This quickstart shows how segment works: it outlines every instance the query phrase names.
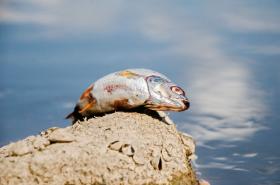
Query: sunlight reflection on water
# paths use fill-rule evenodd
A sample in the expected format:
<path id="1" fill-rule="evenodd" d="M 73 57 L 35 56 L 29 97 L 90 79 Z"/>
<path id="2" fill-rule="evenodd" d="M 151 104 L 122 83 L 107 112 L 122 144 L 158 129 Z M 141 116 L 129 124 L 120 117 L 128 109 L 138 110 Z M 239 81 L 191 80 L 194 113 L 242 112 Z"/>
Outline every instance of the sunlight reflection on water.
<path id="1" fill-rule="evenodd" d="M 270 162 L 258 154 L 256 150 L 260 150 L 260 148 L 248 148 L 246 153 L 238 153 L 232 152 L 238 150 L 241 144 L 240 142 L 248 142 L 254 137 L 257 132 L 271 129 L 264 123 L 264 119 L 269 109 L 263 100 L 266 98 L 265 92 L 254 86 L 254 82 L 252 76 L 252 72 L 247 66 L 236 63 L 233 65 L 228 61 L 223 63 L 208 65 L 201 64 L 197 67 L 192 67 L 193 70 L 187 72 L 185 77 L 188 85 L 191 102 L 191 111 L 190 115 L 186 121 L 181 122 L 181 129 L 194 136 L 198 146 L 206 149 L 205 151 L 216 151 L 208 156 L 198 156 L 198 159 L 194 161 L 195 166 L 200 170 L 199 174 L 203 175 L 201 171 L 209 170 L 238 171 L 244 174 L 257 174 L 277 177 L 280 169 L 279 159 L 275 159 Z M 251 163 L 258 163 L 263 160 L 263 166 L 253 165 L 247 165 Z M 230 184 L 225 180 L 212 180 L 215 182 L 222 181 L 226 184 Z M 223 151 L 232 151 L 231 154 Z M 255 183 L 260 179 L 256 178 Z M 200 157 L 203 158 L 201 162 Z"/>
<path id="2" fill-rule="evenodd" d="M 197 138 L 198 142 L 197 144 L 205 144 L 210 141 L 216 140 L 227 141 L 240 141 L 245 140 L 259 131 L 267 128 L 259 122 L 263 118 L 266 111 L 265 103 L 261 101 L 264 99 L 261 91 L 252 85 L 253 84 L 250 80 L 250 71 L 243 66 L 239 66 L 237 63 L 231 66 L 228 62 L 220 63 L 217 65 L 209 66 L 209 64 L 206 66 L 200 65 L 200 68 L 189 73 L 186 77 L 191 82 L 189 88 L 191 90 L 192 110 L 192 124 L 185 123 L 185 129 Z"/>

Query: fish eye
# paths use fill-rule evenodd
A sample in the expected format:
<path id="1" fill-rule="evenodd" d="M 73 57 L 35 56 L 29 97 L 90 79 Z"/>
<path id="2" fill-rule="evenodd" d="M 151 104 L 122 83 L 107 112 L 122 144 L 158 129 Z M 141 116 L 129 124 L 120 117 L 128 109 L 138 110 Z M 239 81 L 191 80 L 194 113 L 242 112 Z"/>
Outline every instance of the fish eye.
<path id="1" fill-rule="evenodd" d="M 185 92 L 179 87 L 177 86 L 173 86 L 169 89 L 171 89 L 171 91 L 177 94 L 185 96 Z"/>

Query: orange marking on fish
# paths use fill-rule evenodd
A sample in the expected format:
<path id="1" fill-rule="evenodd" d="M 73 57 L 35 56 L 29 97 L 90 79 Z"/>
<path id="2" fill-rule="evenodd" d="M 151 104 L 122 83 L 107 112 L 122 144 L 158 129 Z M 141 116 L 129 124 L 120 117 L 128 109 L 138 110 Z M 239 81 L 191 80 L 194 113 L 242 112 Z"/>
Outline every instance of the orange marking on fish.
<path id="1" fill-rule="evenodd" d="M 93 84 L 91 85 L 84 91 L 80 97 L 80 101 L 81 100 L 90 96 L 90 92 L 93 90 L 94 85 Z"/>
<path id="2" fill-rule="evenodd" d="M 83 107 L 82 105 L 81 110 L 79 110 L 79 113 L 82 113 L 89 109 L 95 105 L 96 101 L 95 96 L 94 98 L 91 92 L 93 89 L 94 85 L 93 84 L 91 85 L 84 91 L 80 97 L 80 101 L 84 103 L 82 103 Z"/>
<path id="3" fill-rule="evenodd" d="M 133 107 L 134 106 L 132 106 L 127 102 L 130 100 L 126 99 L 121 99 L 123 100 L 118 100 L 114 101 L 113 106 L 114 108 L 119 109 L 129 109 Z"/>
<path id="4" fill-rule="evenodd" d="M 118 75 L 129 78 L 132 78 L 136 76 L 140 76 L 139 75 L 130 71 L 121 71 L 123 72 L 119 72 Z"/>
<path id="5" fill-rule="evenodd" d="M 84 112 L 92 107 L 94 106 L 92 105 L 94 105 L 96 101 L 91 101 L 93 102 L 90 102 L 87 104 L 86 105 L 83 109 L 79 110 L 79 113 L 83 113 Z"/>

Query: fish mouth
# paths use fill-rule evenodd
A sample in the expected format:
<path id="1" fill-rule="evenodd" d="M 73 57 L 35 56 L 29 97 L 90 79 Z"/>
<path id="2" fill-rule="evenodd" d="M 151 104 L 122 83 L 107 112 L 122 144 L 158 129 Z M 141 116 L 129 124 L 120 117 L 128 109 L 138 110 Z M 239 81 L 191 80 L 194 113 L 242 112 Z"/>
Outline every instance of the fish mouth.
<path id="1" fill-rule="evenodd" d="M 155 104 L 149 103 L 151 104 L 147 104 L 144 106 L 152 110 L 159 111 L 171 111 L 180 112 L 186 110 L 190 107 L 190 104 L 188 100 L 186 99 L 182 99 L 184 100 L 171 101 L 173 102 L 169 104 L 167 103 L 159 104 Z"/>
<path id="2" fill-rule="evenodd" d="M 189 109 L 190 105 L 190 102 L 186 99 L 181 99 L 183 100 L 179 100 L 177 104 L 180 104 L 180 106 L 170 107 L 170 110 L 178 112 L 184 111 L 188 109 Z"/>
<path id="3" fill-rule="evenodd" d="M 190 105 L 190 102 L 186 99 L 182 100 L 182 101 L 184 105 L 184 109 L 182 110 L 186 110 L 189 109 Z"/>

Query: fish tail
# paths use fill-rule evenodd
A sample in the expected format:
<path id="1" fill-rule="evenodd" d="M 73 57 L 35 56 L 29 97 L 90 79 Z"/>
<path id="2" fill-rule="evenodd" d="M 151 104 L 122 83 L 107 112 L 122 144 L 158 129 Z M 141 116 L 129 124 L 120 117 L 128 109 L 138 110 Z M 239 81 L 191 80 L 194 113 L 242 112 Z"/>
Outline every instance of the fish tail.
<path id="1" fill-rule="evenodd" d="M 65 117 L 65 119 L 71 119 L 72 121 L 72 125 L 79 120 L 83 120 L 83 117 L 80 112 L 79 113 L 80 107 L 77 105 L 76 105 L 73 112 L 72 112 Z"/>

